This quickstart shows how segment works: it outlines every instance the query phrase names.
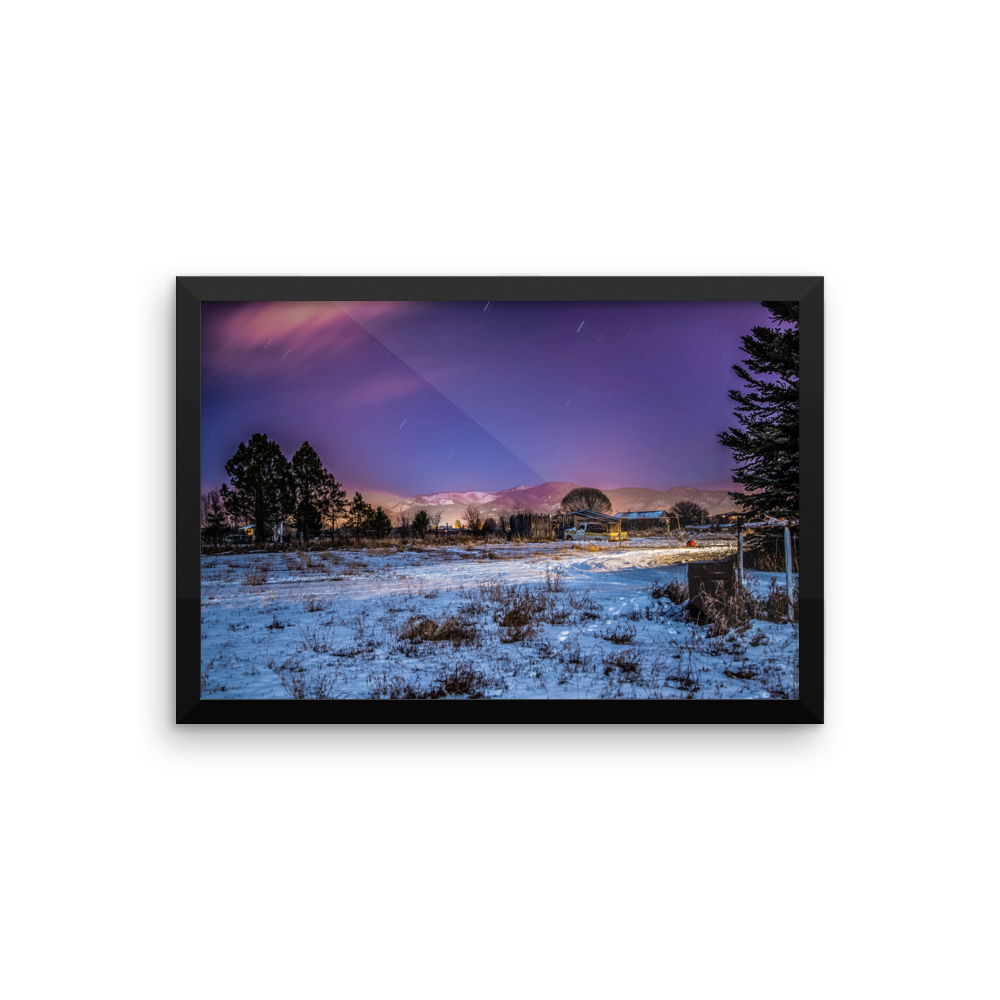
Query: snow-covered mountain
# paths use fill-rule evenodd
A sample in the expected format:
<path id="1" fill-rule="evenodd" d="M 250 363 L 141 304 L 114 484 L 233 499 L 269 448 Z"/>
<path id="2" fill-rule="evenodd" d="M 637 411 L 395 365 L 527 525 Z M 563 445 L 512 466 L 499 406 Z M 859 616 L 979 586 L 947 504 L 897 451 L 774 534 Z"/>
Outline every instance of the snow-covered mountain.
<path id="1" fill-rule="evenodd" d="M 566 482 L 549 482 L 536 486 L 518 486 L 496 492 L 471 491 L 431 493 L 404 499 L 381 494 L 364 496 L 369 503 L 380 504 L 392 516 L 402 513 L 411 515 L 422 508 L 431 516 L 440 512 L 444 523 L 462 519 L 465 506 L 472 504 L 480 506 L 486 515 L 519 509 L 545 514 L 556 513 L 565 495 L 580 484 Z M 734 509 L 734 505 L 726 490 L 708 491 L 690 487 L 676 487 L 663 492 L 634 486 L 604 491 L 611 501 L 615 511 L 666 509 L 681 500 L 692 500 L 707 508 L 712 515 Z"/>

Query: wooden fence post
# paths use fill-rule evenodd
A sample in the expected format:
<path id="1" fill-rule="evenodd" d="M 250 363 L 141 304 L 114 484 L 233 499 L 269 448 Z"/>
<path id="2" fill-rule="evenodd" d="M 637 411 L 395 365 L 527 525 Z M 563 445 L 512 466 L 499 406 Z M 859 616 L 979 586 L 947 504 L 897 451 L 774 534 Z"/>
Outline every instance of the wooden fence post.
<path id="1" fill-rule="evenodd" d="M 790 528 L 786 525 L 784 529 L 787 598 L 788 602 L 788 615 L 789 621 L 793 621 L 792 592 L 792 553 L 790 532 Z"/>
<path id="2" fill-rule="evenodd" d="M 740 588 L 743 588 L 744 575 L 743 554 L 743 529 L 742 525 L 738 525 L 738 580 Z"/>

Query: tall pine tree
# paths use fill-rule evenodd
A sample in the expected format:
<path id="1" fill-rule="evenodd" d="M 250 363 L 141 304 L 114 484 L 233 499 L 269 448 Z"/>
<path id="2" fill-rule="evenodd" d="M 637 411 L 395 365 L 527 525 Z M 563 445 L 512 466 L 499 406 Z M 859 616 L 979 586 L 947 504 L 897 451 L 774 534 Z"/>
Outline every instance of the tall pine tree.
<path id="1" fill-rule="evenodd" d="M 270 542 L 273 532 L 294 509 L 294 487 L 290 464 L 284 457 L 277 443 L 269 440 L 266 434 L 252 434 L 247 443 L 241 442 L 235 454 L 224 466 L 230 480 L 230 486 L 221 488 L 227 512 L 239 525 L 250 523 L 255 524 L 254 535 L 257 542 Z"/>
<path id="2" fill-rule="evenodd" d="M 371 531 L 377 539 L 386 537 L 391 533 L 392 527 L 391 519 L 388 514 L 384 512 L 382 507 L 379 505 L 371 515 L 368 522 L 367 529 Z"/>
<path id="3" fill-rule="evenodd" d="M 305 441 L 292 457 L 291 465 L 296 497 L 294 514 L 296 527 L 306 541 L 320 534 L 325 519 L 331 520 L 331 527 L 346 505 L 340 483 L 326 470 L 314 449 Z"/>
<path id="4" fill-rule="evenodd" d="M 337 520 L 345 515 L 348 509 L 348 502 L 346 497 L 346 493 L 342 488 L 342 484 L 337 482 L 331 473 L 329 476 L 329 481 L 328 485 L 330 498 L 329 513 L 332 529 L 336 528 L 336 524 Z"/>
<path id="5" fill-rule="evenodd" d="M 360 493 L 356 492 L 347 511 L 347 522 L 357 538 L 365 531 L 370 519 L 374 514 L 373 508 L 364 501 Z"/>
<path id="6" fill-rule="evenodd" d="M 202 531 L 203 537 L 212 542 L 218 544 L 227 531 L 228 525 L 228 517 L 225 509 L 223 487 L 213 484 L 207 492 L 202 495 Z"/>
<path id="7" fill-rule="evenodd" d="M 752 516 L 797 517 L 799 504 L 799 302 L 771 301 L 761 303 L 775 321 L 772 327 L 758 326 L 742 339 L 742 348 L 747 357 L 743 365 L 734 365 L 733 369 L 750 391 L 731 390 L 728 395 L 737 404 L 733 414 L 741 426 L 718 434 L 720 442 L 731 450 L 738 465 L 733 471 L 732 482 L 742 484 L 747 492 L 730 492 L 730 497 L 741 504 L 745 513 Z"/>

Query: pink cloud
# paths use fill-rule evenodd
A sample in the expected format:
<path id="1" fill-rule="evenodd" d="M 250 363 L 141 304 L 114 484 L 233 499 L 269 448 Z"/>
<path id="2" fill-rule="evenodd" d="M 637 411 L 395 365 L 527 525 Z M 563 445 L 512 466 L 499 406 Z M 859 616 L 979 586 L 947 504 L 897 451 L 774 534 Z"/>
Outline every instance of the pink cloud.
<path id="1" fill-rule="evenodd" d="M 305 360 L 320 349 L 325 353 L 347 351 L 364 341 L 367 332 L 364 328 L 365 321 L 390 313 L 402 313 L 410 303 L 376 302 L 350 303 L 304 301 L 300 302 L 253 302 L 213 318 L 204 331 L 204 360 L 208 363 L 235 349 L 249 350 L 266 347 L 270 356 L 291 350 L 299 361 Z"/>
<path id="2" fill-rule="evenodd" d="M 346 407 L 364 406 L 388 401 L 410 395 L 426 385 L 417 375 L 409 371 L 380 377 L 360 385 L 353 386 L 338 393 L 338 405 Z"/>

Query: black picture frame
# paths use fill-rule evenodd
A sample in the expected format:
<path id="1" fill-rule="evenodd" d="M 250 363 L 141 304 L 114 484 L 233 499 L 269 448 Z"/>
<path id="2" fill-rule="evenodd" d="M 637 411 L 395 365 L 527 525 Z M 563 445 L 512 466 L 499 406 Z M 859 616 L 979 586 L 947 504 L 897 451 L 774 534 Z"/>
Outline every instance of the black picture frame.
<path id="1" fill-rule="evenodd" d="M 823 438 L 824 286 L 823 277 L 176 277 L 176 385 L 176 722 L 181 723 L 672 723 L 823 723 L 824 688 Z M 390 701 L 338 700 L 202 700 L 200 694 L 200 465 L 201 305 L 210 301 L 306 301 L 310 300 L 511 301 L 739 301 L 796 300 L 800 302 L 800 678 L 798 700 L 662 700 L 651 701 L 450 699 Z"/>

